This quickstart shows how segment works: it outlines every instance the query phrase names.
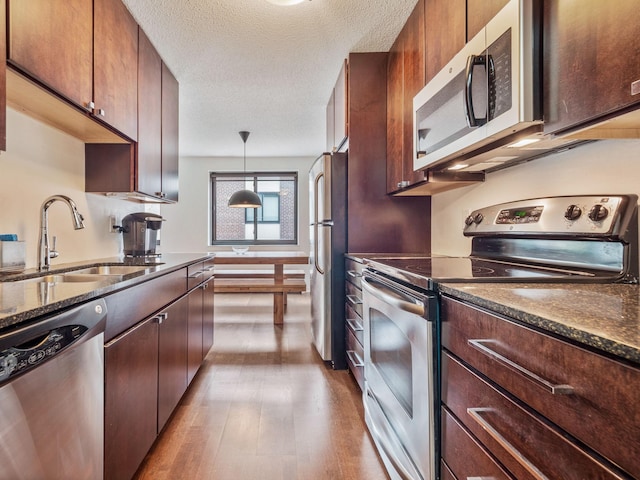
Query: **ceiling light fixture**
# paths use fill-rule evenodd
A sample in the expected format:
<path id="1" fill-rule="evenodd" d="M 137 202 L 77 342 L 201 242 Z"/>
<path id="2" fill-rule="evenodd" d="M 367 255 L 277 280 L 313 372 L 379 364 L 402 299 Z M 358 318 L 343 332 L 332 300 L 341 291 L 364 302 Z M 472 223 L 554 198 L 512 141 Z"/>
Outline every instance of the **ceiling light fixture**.
<path id="1" fill-rule="evenodd" d="M 233 193 L 229 199 L 228 204 L 229 207 L 240 208 L 258 208 L 262 206 L 260 198 L 254 191 L 245 189 Z M 239 134 L 243 141 L 244 145 L 244 164 L 243 171 L 246 175 L 246 142 L 250 134 L 248 131 L 240 131 Z"/>
<path id="2" fill-rule="evenodd" d="M 288 6 L 298 4 L 303 2 L 306 0 L 266 0 L 270 3 L 280 6 Z"/>

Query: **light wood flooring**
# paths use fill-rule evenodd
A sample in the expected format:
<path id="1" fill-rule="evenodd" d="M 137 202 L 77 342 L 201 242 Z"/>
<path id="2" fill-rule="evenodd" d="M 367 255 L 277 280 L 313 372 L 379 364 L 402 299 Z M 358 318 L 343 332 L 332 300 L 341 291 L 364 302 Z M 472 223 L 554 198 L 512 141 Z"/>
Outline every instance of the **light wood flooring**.
<path id="1" fill-rule="evenodd" d="M 272 296 L 267 294 L 216 294 L 214 346 L 170 421 L 137 473 L 136 480 L 190 479 L 239 480 L 384 480 L 388 478 L 365 427 L 360 392 L 353 378 L 345 371 L 335 371 L 323 364 L 310 341 L 309 294 L 290 295 L 284 326 L 273 326 Z"/>

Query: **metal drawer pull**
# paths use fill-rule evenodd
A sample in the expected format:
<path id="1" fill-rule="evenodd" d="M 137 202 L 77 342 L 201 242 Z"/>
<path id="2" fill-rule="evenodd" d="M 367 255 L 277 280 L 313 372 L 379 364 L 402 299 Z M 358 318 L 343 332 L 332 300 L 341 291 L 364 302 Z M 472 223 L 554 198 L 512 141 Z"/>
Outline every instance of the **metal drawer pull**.
<path id="1" fill-rule="evenodd" d="M 489 423 L 481 415 L 482 413 L 495 411 L 494 409 L 488 408 L 467 408 L 467 412 L 471 417 L 475 421 L 519 463 L 535 478 L 541 480 L 548 480 L 548 477 L 543 473 L 516 448 Z"/>
<path id="2" fill-rule="evenodd" d="M 363 331 L 363 325 L 359 323 L 356 319 L 351 319 L 347 318 L 346 321 L 349 326 L 352 330 L 356 332 Z"/>
<path id="3" fill-rule="evenodd" d="M 194 279 L 199 277 L 199 276 L 203 275 L 204 272 L 202 271 L 197 271 L 188 277 L 191 279 Z"/>
<path id="4" fill-rule="evenodd" d="M 468 344 L 490 358 L 494 360 L 542 388 L 549 393 L 556 395 L 569 395 L 574 393 L 573 387 L 569 385 L 558 385 L 542 378 L 534 373 L 503 356 L 483 344 L 492 342 L 492 340 L 484 339 L 469 339 Z"/>
<path id="5" fill-rule="evenodd" d="M 363 276 L 362 273 L 360 273 L 354 270 L 349 270 L 345 273 L 350 276 L 354 278 L 360 278 Z"/>
<path id="6" fill-rule="evenodd" d="M 346 353 L 349 359 L 355 368 L 356 367 L 364 367 L 364 363 L 363 361 L 354 350 L 347 350 Z"/>
<path id="7" fill-rule="evenodd" d="M 360 305 L 363 303 L 361 298 L 360 298 L 355 295 L 346 295 L 347 300 L 351 303 L 355 305 Z"/>

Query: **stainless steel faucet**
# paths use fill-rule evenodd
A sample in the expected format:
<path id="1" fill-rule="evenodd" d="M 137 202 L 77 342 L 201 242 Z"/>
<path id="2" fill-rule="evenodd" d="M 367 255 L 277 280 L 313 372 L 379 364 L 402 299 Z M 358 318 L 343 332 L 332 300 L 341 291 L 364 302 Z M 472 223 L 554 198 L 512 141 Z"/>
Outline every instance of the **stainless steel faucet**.
<path id="1" fill-rule="evenodd" d="M 50 248 L 48 228 L 48 209 L 55 201 L 61 201 L 67 204 L 71 211 L 73 224 L 75 230 L 84 229 L 83 217 L 78 211 L 75 202 L 69 197 L 62 195 L 53 195 L 45 200 L 41 208 L 39 245 L 38 252 L 38 269 L 43 272 L 50 269 L 50 259 L 58 256 L 58 252 L 55 249 L 55 236 L 54 239 L 54 250 Z"/>

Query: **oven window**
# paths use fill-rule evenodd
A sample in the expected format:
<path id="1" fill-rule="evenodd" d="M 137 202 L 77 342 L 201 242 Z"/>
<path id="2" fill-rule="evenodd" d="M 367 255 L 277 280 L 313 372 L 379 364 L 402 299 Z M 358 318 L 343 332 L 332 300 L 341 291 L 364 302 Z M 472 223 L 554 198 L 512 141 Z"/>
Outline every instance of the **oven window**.
<path id="1" fill-rule="evenodd" d="M 394 322 L 378 310 L 370 309 L 370 338 L 371 360 L 385 382 L 411 419 L 413 416 L 413 398 L 411 344 L 410 340 Z"/>

